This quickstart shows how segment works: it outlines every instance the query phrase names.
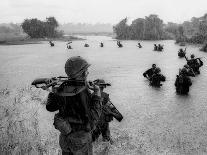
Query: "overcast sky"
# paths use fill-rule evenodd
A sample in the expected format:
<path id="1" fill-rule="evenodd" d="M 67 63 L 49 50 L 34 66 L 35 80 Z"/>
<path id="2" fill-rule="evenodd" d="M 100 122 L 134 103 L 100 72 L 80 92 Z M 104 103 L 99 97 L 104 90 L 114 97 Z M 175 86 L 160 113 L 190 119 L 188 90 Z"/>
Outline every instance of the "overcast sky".
<path id="1" fill-rule="evenodd" d="M 37 18 L 43 20 L 47 17 L 54 16 L 61 24 L 70 22 L 75 23 L 107 23 L 115 24 L 125 17 L 128 17 L 130 21 L 131 21 L 137 18 L 143 18 L 151 14 L 157 14 L 165 23 L 170 22 L 182 23 L 183 21 L 192 19 L 190 17 L 199 17 L 204 15 L 207 11 L 207 0 L 0 0 L 0 23 L 20 23 L 26 18 Z"/>

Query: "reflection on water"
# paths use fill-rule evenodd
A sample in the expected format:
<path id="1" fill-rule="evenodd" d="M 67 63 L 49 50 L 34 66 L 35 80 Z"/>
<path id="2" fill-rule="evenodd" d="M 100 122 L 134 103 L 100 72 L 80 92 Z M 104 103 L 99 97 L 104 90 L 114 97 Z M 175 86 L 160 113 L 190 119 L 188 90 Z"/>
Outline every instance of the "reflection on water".
<path id="1" fill-rule="evenodd" d="M 113 121 L 111 124 L 111 131 L 116 143 L 109 149 L 109 154 L 149 154 L 160 153 L 195 154 L 199 154 L 199 152 L 205 152 L 207 143 L 206 127 L 207 111 L 206 104 L 207 98 L 206 94 L 207 88 L 207 82 L 206 59 L 203 59 L 205 65 L 201 69 L 201 75 L 192 78 L 193 84 L 190 90 L 189 96 L 178 96 L 175 92 L 174 82 L 179 69 L 186 63 L 185 59 L 178 58 L 177 52 L 180 47 L 174 44 L 174 41 L 140 41 L 143 48 L 136 47 L 137 41 L 122 41 L 124 48 L 117 48 L 116 42 L 112 38 L 91 37 L 87 37 L 88 41 L 75 41 L 71 45 L 73 49 L 68 51 L 65 42 L 55 42 L 55 47 L 50 47 L 48 43 L 29 45 L 7 46 L 0 46 L 0 85 L 1 89 L 6 87 L 13 88 L 21 86 L 29 85 L 34 78 L 41 77 L 47 77 L 65 75 L 64 70 L 64 64 L 68 58 L 75 55 L 79 55 L 85 58 L 92 64 L 89 70 L 89 79 L 103 78 L 113 85 L 106 89 L 111 99 L 124 116 L 124 120 L 120 123 Z M 149 86 L 147 81 L 143 78 L 142 73 L 152 65 L 152 63 L 156 63 L 161 69 L 167 80 L 160 89 L 153 88 Z M 198 52 L 198 47 L 192 46 L 187 46 L 187 56 L 193 53 L 198 57 L 205 57 L 206 53 Z M 159 43 L 164 44 L 164 52 L 153 52 L 153 43 Z M 101 40 L 104 44 L 104 48 L 98 47 Z M 85 42 L 91 46 L 87 48 L 83 47 Z"/>

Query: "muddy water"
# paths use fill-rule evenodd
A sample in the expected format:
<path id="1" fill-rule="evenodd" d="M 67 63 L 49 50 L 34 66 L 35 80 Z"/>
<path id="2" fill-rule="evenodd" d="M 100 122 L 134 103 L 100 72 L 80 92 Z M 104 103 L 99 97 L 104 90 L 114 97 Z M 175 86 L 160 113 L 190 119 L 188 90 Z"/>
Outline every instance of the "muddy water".
<path id="1" fill-rule="evenodd" d="M 143 47 L 140 49 L 136 47 L 137 41 L 122 41 L 124 48 L 117 48 L 116 43 L 113 39 L 106 37 L 87 37 L 85 41 L 74 41 L 72 44 L 72 50 L 67 50 L 65 42 L 55 42 L 55 47 L 50 47 L 48 43 L 44 42 L 42 44 L 30 45 L 4 46 L 0 46 L 0 89 L 7 87 L 13 89 L 24 86 L 29 85 L 34 78 L 41 77 L 47 77 L 65 75 L 64 70 L 64 64 L 69 57 L 79 55 L 87 59 L 91 66 L 89 70 L 89 79 L 102 78 L 113 85 L 105 90 L 109 93 L 112 101 L 122 113 L 125 119 L 120 123 L 115 120 L 111 124 L 111 132 L 114 139 L 114 145 L 109 147 L 108 154 L 168 154 L 172 153 L 179 154 L 205 154 L 207 150 L 207 94 L 207 76 L 206 59 L 203 59 L 204 65 L 201 69 L 201 75 L 191 79 L 193 84 L 190 90 L 189 96 L 179 96 L 175 94 L 174 80 L 179 69 L 186 63 L 185 59 L 178 58 L 177 52 L 180 47 L 174 44 L 174 41 L 140 41 Z M 142 73 L 152 65 L 152 63 L 156 63 L 161 69 L 167 80 L 160 89 L 150 87 L 147 80 L 143 78 Z M 187 46 L 187 56 L 193 53 L 198 57 L 205 57 L 207 53 L 199 52 L 198 47 L 192 46 Z M 153 43 L 159 43 L 164 44 L 164 52 L 153 52 Z M 104 41 L 104 48 L 99 47 L 99 41 Z M 87 48 L 83 47 L 84 43 L 88 43 L 91 46 Z"/>

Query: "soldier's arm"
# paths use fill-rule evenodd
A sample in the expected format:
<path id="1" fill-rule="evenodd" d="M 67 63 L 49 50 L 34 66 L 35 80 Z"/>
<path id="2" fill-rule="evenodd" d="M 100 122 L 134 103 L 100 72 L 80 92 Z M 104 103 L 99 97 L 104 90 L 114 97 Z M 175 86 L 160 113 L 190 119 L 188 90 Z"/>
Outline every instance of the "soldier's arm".
<path id="1" fill-rule="evenodd" d="M 46 109 L 51 112 L 53 112 L 57 110 L 59 110 L 58 102 L 59 103 L 60 102 L 59 97 L 59 96 L 54 93 L 50 92 L 48 95 L 48 97 L 46 105 Z"/>
<path id="2" fill-rule="evenodd" d="M 144 78 L 145 77 L 148 77 L 149 72 L 150 74 L 151 69 L 149 69 L 143 73 Z"/>

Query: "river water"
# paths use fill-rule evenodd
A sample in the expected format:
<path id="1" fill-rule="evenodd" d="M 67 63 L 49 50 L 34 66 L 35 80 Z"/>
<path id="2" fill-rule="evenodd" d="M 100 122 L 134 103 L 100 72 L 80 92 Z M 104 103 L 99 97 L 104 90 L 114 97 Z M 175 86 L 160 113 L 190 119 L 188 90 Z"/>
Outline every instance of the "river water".
<path id="1" fill-rule="evenodd" d="M 136 47 L 137 41 L 122 41 L 123 48 L 117 48 L 116 41 L 108 37 L 92 36 L 85 38 L 88 40 L 74 41 L 71 45 L 73 50 L 67 50 L 65 42 L 55 42 L 55 47 L 50 47 L 46 41 L 41 44 L 24 45 L 4 46 L 0 46 L 0 89 L 7 88 L 13 89 L 30 85 L 31 81 L 38 77 L 48 77 L 64 75 L 64 64 L 69 57 L 79 55 L 85 58 L 92 65 L 89 69 L 89 79 L 103 78 L 105 81 L 109 82 L 113 85 L 105 89 L 110 95 L 111 100 L 124 116 L 123 121 L 119 123 L 115 119 L 110 125 L 112 136 L 114 140 L 114 144 L 108 148 L 108 154 L 207 154 L 207 94 L 207 70 L 206 66 L 207 60 L 203 58 L 204 66 L 200 69 L 201 74 L 195 77 L 191 78 L 193 83 L 188 96 L 178 96 L 175 92 L 174 82 L 179 69 L 186 63 L 185 59 L 178 58 L 177 52 L 180 47 L 171 40 L 165 41 L 140 41 L 143 48 Z M 150 68 L 154 62 L 161 68 L 161 72 L 166 76 L 166 80 L 161 88 L 152 88 L 142 74 L 146 69 Z M 187 56 L 193 53 L 198 57 L 205 57 L 206 53 L 200 52 L 196 46 L 189 45 L 187 48 Z M 153 43 L 164 44 L 164 52 L 157 52 L 153 51 Z M 96 154 L 100 154 L 101 146 L 99 149 L 100 143 L 96 145 Z M 104 44 L 104 48 L 98 47 L 101 40 Z M 91 46 L 87 48 L 83 47 L 84 43 L 88 43 Z"/>

